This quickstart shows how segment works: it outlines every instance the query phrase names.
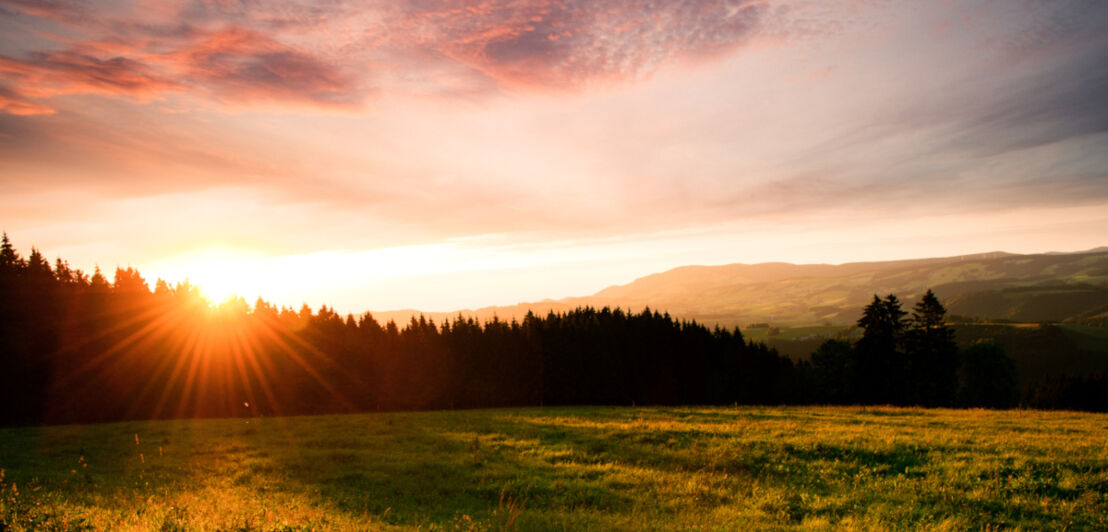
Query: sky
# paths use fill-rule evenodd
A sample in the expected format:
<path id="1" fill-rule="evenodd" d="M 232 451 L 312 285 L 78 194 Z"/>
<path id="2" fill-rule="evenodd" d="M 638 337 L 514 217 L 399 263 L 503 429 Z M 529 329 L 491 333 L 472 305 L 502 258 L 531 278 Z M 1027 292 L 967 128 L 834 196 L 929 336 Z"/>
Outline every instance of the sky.
<path id="1" fill-rule="evenodd" d="M 442 311 L 582 295 L 681 265 L 769 262 L 830 263 L 956 255 L 997 250 L 1021 253 L 1082 250 L 1108 244 L 1108 3 L 1083 1 L 752 0 L 722 1 L 503 0 L 139 1 L 0 0 L 0 226 L 25 255 L 31 246 L 83 269 L 136 266 L 148 279 L 193 280 L 216 299 L 232 292 L 289 306 L 329 304 L 342 313 L 409 308 Z"/>

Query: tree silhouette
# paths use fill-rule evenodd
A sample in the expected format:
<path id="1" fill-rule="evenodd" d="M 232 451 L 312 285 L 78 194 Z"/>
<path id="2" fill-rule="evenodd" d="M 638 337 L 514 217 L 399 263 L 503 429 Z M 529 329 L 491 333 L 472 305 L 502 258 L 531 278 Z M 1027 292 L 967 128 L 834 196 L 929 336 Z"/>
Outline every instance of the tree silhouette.
<path id="1" fill-rule="evenodd" d="M 368 314 L 340 316 L 330 307 L 279 308 L 259 298 L 252 307 L 239 297 L 214 307 L 187 281 L 172 286 L 159 278 L 152 288 L 134 268 L 117 268 L 110 283 L 97 266 L 90 277 L 59 259 L 52 266 L 36 248 L 23 260 L 5 235 L 0 250 L 0 400 L 0 424 L 78 422 L 177 417 L 308 414 L 380 410 L 462 408 L 566 404 L 776 404 L 814 401 L 837 403 L 904 403 L 1001 407 L 1015 404 L 1016 387 L 1012 362 L 995 344 L 974 345 L 953 358 L 953 336 L 944 322 L 944 308 L 929 290 L 907 320 L 896 296 L 874 297 L 858 322 L 864 334 L 854 345 L 842 340 L 826 341 L 807 362 L 795 363 L 766 345 L 748 341 L 738 329 L 711 328 L 655 311 L 588 307 L 507 321 L 496 318 L 482 323 L 464 315 L 440 323 L 417 316 L 401 327 L 391 320 L 383 325 Z M 1103 376 L 1043 381 L 1025 395 L 1030 404 L 1051 408 L 1104 408 Z"/>
<path id="2" fill-rule="evenodd" d="M 481 407 L 554 404 L 710 404 L 795 402 L 800 388 L 797 366 L 764 345 L 747 342 L 739 331 L 715 330 L 647 309 L 637 313 L 617 308 L 584 308 L 540 317 L 530 314 L 521 321 L 493 319 L 483 323 L 462 316 L 440 323 L 418 316 L 402 327 L 391 321 L 382 326 L 371 315 L 341 317 L 330 306 L 279 309 L 259 298 L 252 307 L 239 297 L 213 307 L 187 281 L 172 287 L 160 278 L 153 287 L 133 268 L 117 268 L 111 283 L 97 267 L 88 278 L 59 259 L 53 270 L 37 250 L 24 262 L 9 242 L 3 252 L 9 266 L 0 280 L 13 288 L 1 294 L 7 318 L 0 325 L 0 352 L 4 369 L 0 385 L 6 404 L 23 405 L 0 412 L 0 423 L 95 421 L 147 418 L 246 415 L 243 404 L 250 404 L 250 414 L 300 414 L 370 410 Z"/>
<path id="3" fill-rule="evenodd" d="M 906 339 L 907 371 L 911 385 L 911 402 L 926 406 L 948 406 L 954 401 L 957 385 L 958 349 L 954 339 L 954 331 L 944 322 L 946 311 L 930 288 L 914 307 Z"/>
<path id="4" fill-rule="evenodd" d="M 863 336 L 855 345 L 858 358 L 858 378 L 861 383 L 859 398 L 862 402 L 873 404 L 885 403 L 896 404 L 906 402 L 903 384 L 905 369 L 905 356 L 901 348 L 905 326 L 904 316 L 907 314 L 901 308 L 898 298 L 893 293 L 882 299 L 875 295 L 873 301 L 863 309 L 863 314 L 857 323 L 863 330 Z"/>
<path id="5" fill-rule="evenodd" d="M 19 272 L 23 266 L 23 262 L 16 250 L 14 248 L 6 232 L 4 232 L 2 238 L 2 243 L 0 243 L 0 275 L 10 276 Z"/>

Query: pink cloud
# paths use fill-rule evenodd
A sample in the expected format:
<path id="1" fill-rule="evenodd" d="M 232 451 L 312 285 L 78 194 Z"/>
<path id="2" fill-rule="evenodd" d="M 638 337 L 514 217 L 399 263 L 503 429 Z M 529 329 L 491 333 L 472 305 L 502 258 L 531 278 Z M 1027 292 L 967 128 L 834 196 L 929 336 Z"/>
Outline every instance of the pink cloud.
<path id="1" fill-rule="evenodd" d="M 173 14 L 161 8 L 132 13 L 88 13 L 83 20 L 70 16 L 76 11 L 66 4 L 2 0 L 27 29 L 24 39 L 50 48 L 0 55 L 0 81 L 21 96 L 0 107 L 0 112 L 27 114 L 31 110 L 43 111 L 53 106 L 47 99 L 60 95 L 91 94 L 114 96 L 144 103 L 163 99 L 172 93 L 236 104 L 259 102 L 334 107 L 360 105 L 363 91 L 356 79 L 341 72 L 340 65 L 306 46 L 283 43 L 279 31 L 264 32 L 241 25 L 184 17 L 181 8 Z"/>
<path id="2" fill-rule="evenodd" d="M 206 34 L 194 43 L 163 58 L 169 67 L 184 73 L 191 80 L 221 99 L 240 102 L 255 99 L 295 102 L 303 101 L 320 105 L 350 106 L 359 104 L 362 97 L 356 83 L 342 73 L 331 63 L 319 57 L 279 42 L 255 31 L 238 28 L 231 28 Z"/>
<path id="3" fill-rule="evenodd" d="M 49 107 L 24 100 L 5 93 L 4 91 L 0 91 L 0 112 L 21 116 L 44 115 L 53 114 L 55 111 Z"/>
<path id="4" fill-rule="evenodd" d="M 82 13 L 79 3 L 65 0 L 0 0 L 0 13 L 7 11 L 44 19 L 77 21 Z"/>
<path id="5" fill-rule="evenodd" d="M 0 76 L 17 83 L 21 93 L 33 98 L 45 98 L 61 94 L 99 94 L 127 96 L 139 101 L 147 101 L 158 98 L 167 91 L 180 89 L 180 85 L 162 76 L 148 65 L 126 57 L 119 56 L 103 59 L 71 51 L 32 53 L 28 59 L 22 60 L 0 57 Z"/>
<path id="6" fill-rule="evenodd" d="M 456 2 L 430 9 L 409 5 L 407 10 L 395 15 L 402 21 L 397 32 L 402 40 L 411 35 L 414 42 L 398 42 L 397 46 L 414 45 L 430 47 L 511 87 L 537 89 L 572 90 L 594 82 L 607 83 L 635 80 L 647 75 L 663 64 L 734 48 L 757 33 L 764 5 L 760 3 L 731 1 L 643 2 L 599 2 L 548 0 L 515 1 L 504 0 L 464 6 Z"/>
<path id="7" fill-rule="evenodd" d="M 628 2 L 569 0 L 488 0 L 477 3 L 460 1 L 353 4 L 338 2 L 321 6 L 289 2 L 244 5 L 238 2 L 192 1 L 175 4 L 141 3 L 126 13 L 89 6 L 81 17 L 72 16 L 79 11 L 68 3 L 6 0 L 38 35 L 51 35 L 60 49 L 36 51 L 14 56 L 0 56 L 0 79 L 30 98 L 43 99 L 62 94 L 108 94 L 146 103 L 176 91 L 233 105 L 260 101 L 334 107 L 358 107 L 371 91 L 406 91 L 415 83 L 446 96 L 493 90 L 577 90 L 593 84 L 621 83 L 641 79 L 666 63 L 705 56 L 734 48 L 756 35 L 767 5 L 745 0 L 694 0 L 656 3 L 639 0 Z M 38 19 L 67 25 L 68 31 L 51 33 L 39 31 Z M 388 84 L 402 78 L 398 87 Z"/>

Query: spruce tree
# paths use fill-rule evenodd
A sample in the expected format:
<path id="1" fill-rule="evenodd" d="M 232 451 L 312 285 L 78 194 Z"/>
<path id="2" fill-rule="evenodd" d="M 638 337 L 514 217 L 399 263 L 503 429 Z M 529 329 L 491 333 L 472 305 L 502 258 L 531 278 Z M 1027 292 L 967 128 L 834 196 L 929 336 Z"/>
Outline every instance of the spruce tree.
<path id="1" fill-rule="evenodd" d="M 94 267 L 94 272 L 90 279 L 91 288 L 98 293 L 106 293 L 111 287 L 106 278 L 102 273 L 98 265 Z"/>
<path id="2" fill-rule="evenodd" d="M 903 388 L 904 365 L 904 356 L 901 348 L 905 326 L 904 317 L 907 313 L 902 310 L 898 298 L 890 293 L 883 300 L 875 294 L 872 302 L 863 309 L 863 315 L 857 323 L 864 331 L 863 336 L 855 346 L 858 357 L 858 369 L 857 374 L 859 385 L 857 396 L 863 403 L 901 403 L 905 400 Z"/>
<path id="3" fill-rule="evenodd" d="M 947 406 L 953 402 L 957 384 L 958 349 L 954 339 L 954 330 L 944 323 L 946 310 L 930 288 L 915 306 L 912 313 L 906 344 L 908 372 L 912 393 L 911 401 L 926 406 Z"/>
<path id="4" fill-rule="evenodd" d="M 10 275 L 19 272 L 24 265 L 23 261 L 11 243 L 8 235 L 4 232 L 2 238 L 2 244 L 0 244 L 0 275 Z"/>

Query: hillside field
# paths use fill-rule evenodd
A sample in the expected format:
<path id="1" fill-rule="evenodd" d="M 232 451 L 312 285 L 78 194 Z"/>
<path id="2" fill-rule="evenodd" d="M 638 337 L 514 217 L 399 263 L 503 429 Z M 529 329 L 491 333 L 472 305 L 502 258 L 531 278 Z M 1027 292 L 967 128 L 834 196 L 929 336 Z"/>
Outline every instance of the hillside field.
<path id="1" fill-rule="evenodd" d="M 566 407 L 276 418 L 161 421 L 0 429 L 0 530 L 130 529 L 177 530 L 555 530 L 937 529 L 1091 530 L 1108 528 L 1108 415 L 1061 412 L 807 407 L 571 408 Z"/>
<path id="2" fill-rule="evenodd" d="M 580 306 L 617 307 L 637 311 L 647 307 L 713 326 L 748 328 L 749 324 L 765 322 L 780 327 L 793 326 L 810 327 L 820 324 L 846 326 L 855 323 L 874 295 L 896 294 L 909 310 L 928 288 L 933 290 L 952 315 L 1018 322 L 1054 321 L 1104 325 L 1108 319 L 1108 250 L 1100 248 L 1079 253 L 1018 255 L 1000 252 L 937 258 L 837 264 L 794 264 L 784 263 L 732 264 L 713 266 L 685 266 L 642 277 L 624 285 L 612 286 L 588 296 L 444 313 L 425 313 L 411 309 L 372 313 L 383 322 L 392 319 L 404 324 L 413 316 L 425 315 L 438 321 L 462 314 L 480 319 L 521 319 L 530 310 L 541 316 L 550 311 L 564 312 Z"/>

